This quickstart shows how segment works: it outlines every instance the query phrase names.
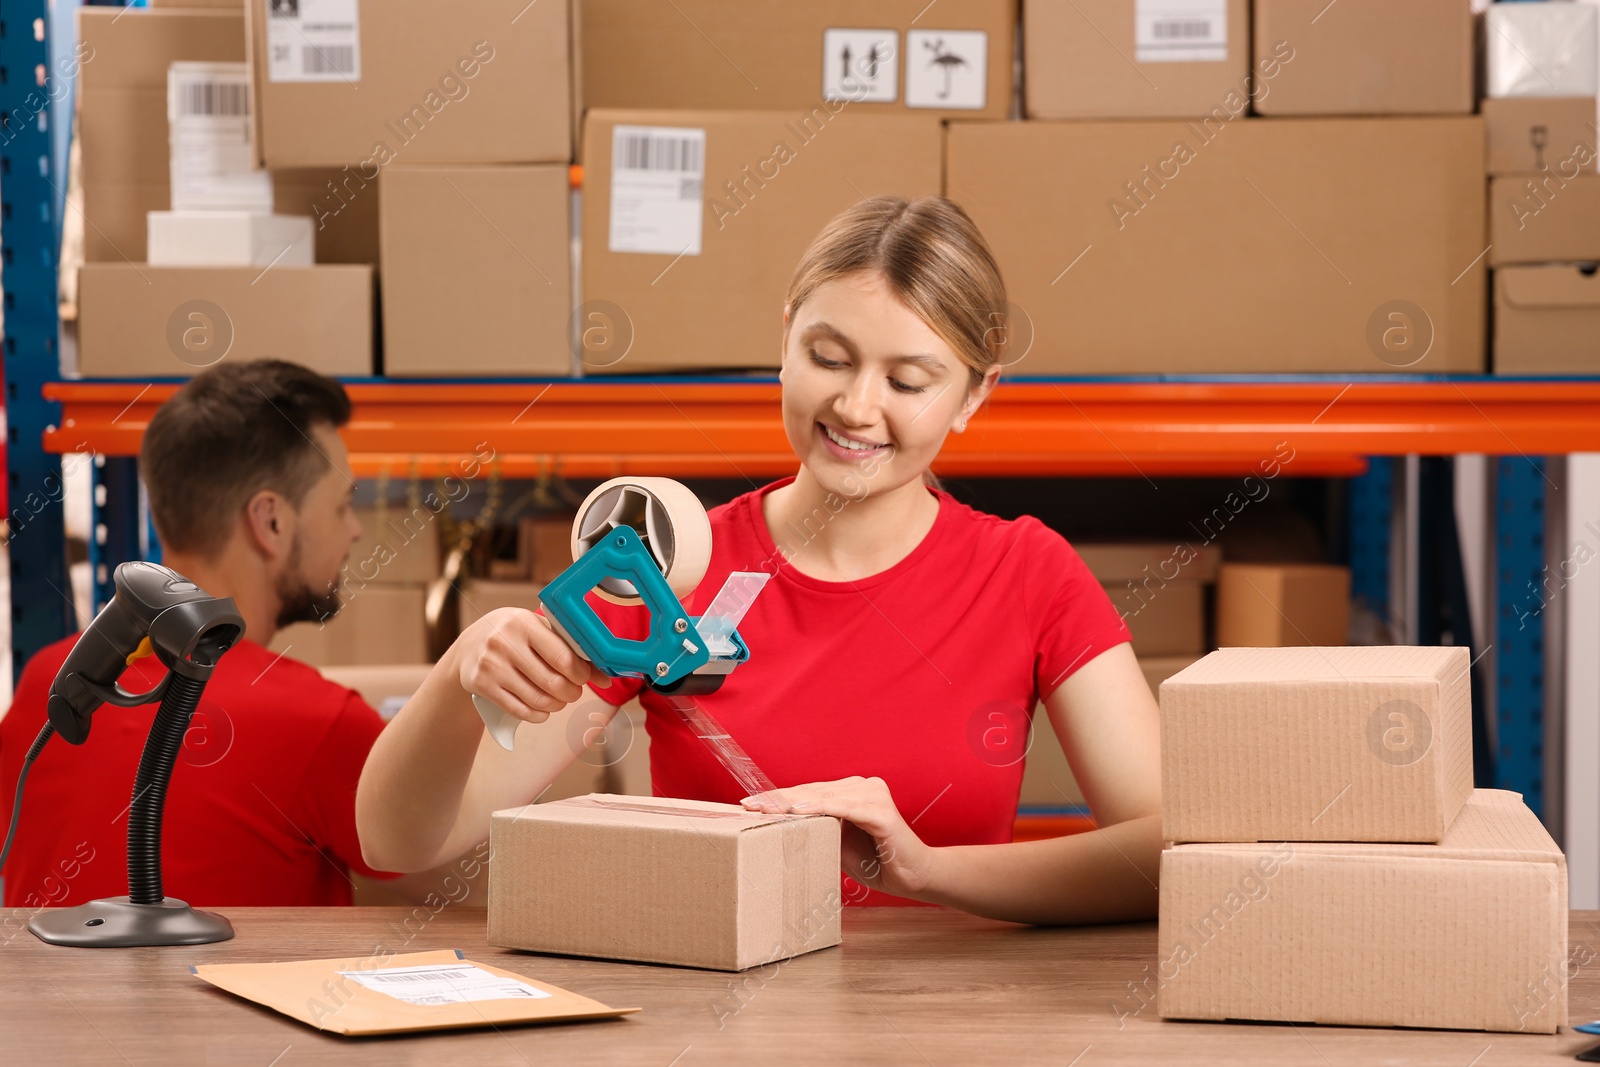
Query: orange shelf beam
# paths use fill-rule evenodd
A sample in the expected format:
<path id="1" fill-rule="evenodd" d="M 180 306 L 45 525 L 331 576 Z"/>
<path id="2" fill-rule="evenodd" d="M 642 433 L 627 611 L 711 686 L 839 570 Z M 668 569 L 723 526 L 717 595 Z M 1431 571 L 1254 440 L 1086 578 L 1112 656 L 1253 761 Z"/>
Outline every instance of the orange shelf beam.
<path id="1" fill-rule="evenodd" d="M 1409 381 L 1003 382 L 964 434 L 949 437 L 934 468 L 950 476 L 1170 475 L 1244 475 L 1288 454 L 1287 474 L 1339 475 L 1360 473 L 1370 455 L 1481 453 L 1538 455 L 1600 450 L 1600 382 Z M 591 380 L 512 384 L 353 383 L 347 386 L 356 410 L 344 434 L 357 473 L 443 475 L 475 455 L 494 455 L 506 477 L 531 476 L 553 467 L 570 477 L 608 477 L 617 474 L 766 478 L 792 472 L 796 463 L 780 422 L 780 386 L 774 382 L 610 382 Z M 148 420 L 177 384 L 61 382 L 45 386 L 45 396 L 63 404 L 62 423 L 44 434 L 47 451 L 136 455 Z"/>

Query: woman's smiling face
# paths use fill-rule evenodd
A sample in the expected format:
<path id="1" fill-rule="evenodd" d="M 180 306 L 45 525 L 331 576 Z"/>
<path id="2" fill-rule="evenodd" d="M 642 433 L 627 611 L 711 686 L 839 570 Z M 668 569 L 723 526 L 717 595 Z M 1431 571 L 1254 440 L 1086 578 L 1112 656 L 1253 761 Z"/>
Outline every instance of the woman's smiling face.
<path id="1" fill-rule="evenodd" d="M 784 427 L 792 449 L 825 489 L 855 498 L 886 492 L 922 478 L 953 426 L 962 423 L 982 397 L 971 386 L 971 372 L 946 342 L 894 293 L 880 272 L 851 275 L 819 285 L 786 322 L 782 370 Z"/>

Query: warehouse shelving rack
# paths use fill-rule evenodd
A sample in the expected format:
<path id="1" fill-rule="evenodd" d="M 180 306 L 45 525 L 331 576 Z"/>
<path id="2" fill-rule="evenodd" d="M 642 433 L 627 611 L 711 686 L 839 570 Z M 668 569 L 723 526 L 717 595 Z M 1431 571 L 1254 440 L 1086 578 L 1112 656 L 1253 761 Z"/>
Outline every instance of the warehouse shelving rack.
<path id="1" fill-rule="evenodd" d="M 1492 644 L 1497 733 L 1495 784 L 1522 791 L 1536 811 L 1546 809 L 1546 683 L 1552 652 L 1544 646 L 1545 618 L 1510 612 L 1554 557 L 1546 521 L 1553 515 L 1550 461 L 1572 452 L 1600 451 L 1600 380 L 1521 381 L 1475 377 L 1373 376 L 1353 380 L 1335 377 L 1012 380 L 1002 385 L 966 435 L 950 440 L 937 469 L 952 476 L 1141 475 L 1247 475 L 1287 440 L 1295 451 L 1291 474 L 1350 477 L 1349 552 L 1356 595 L 1384 611 L 1394 598 L 1395 533 L 1404 525 L 1412 560 L 1436 547 L 1417 543 L 1417 457 L 1479 452 L 1494 457 L 1493 601 L 1498 605 Z M 46 0 L 8 0 L 0 24 L 0 214 L 14 665 L 72 629 L 61 504 L 61 455 L 93 455 L 98 512 L 91 554 L 102 584 L 112 565 L 138 556 L 142 542 L 134 455 L 150 415 L 175 382 L 60 382 L 56 277 L 64 180 L 51 162 L 51 127 L 69 118 L 65 107 L 39 112 L 30 104 L 49 68 Z M 356 412 L 347 437 L 358 474 L 443 474 L 487 441 L 505 477 L 531 476 L 553 468 L 579 478 L 629 473 L 767 478 L 792 471 L 772 379 L 661 379 L 495 382 L 350 382 Z"/>

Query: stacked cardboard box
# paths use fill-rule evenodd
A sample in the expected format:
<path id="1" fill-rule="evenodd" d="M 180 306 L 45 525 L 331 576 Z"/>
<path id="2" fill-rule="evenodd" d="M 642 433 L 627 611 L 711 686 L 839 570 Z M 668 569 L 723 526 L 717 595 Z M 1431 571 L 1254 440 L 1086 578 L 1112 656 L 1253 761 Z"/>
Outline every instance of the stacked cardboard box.
<path id="1" fill-rule="evenodd" d="M 1207 648 L 1205 589 L 1217 579 L 1221 558 L 1220 548 L 1214 544 L 1195 547 L 1188 544 L 1149 543 L 1093 544 L 1076 544 L 1075 549 L 1108 594 L 1132 634 L 1134 650 L 1142 657 L 1200 656 Z"/>
<path id="2" fill-rule="evenodd" d="M 1588 4 L 1495 5 L 1487 14 L 1487 93 L 1482 107 L 1488 130 L 1489 220 L 1488 261 L 1492 268 L 1494 297 L 1493 368 L 1496 374 L 1584 374 L 1600 370 L 1600 279 L 1593 268 L 1600 259 L 1600 181 L 1596 135 L 1597 68 L 1600 64 L 1600 9 Z"/>
<path id="3" fill-rule="evenodd" d="M 1563 854 L 1516 793 L 1473 789 L 1469 659 L 1466 648 L 1221 649 L 1171 678 L 1161 688 L 1164 836 L 1171 842 L 1162 857 L 1156 1001 L 1163 1019 L 1225 1019 L 1550 1032 L 1566 1022 L 1567 884 Z"/>
<path id="4" fill-rule="evenodd" d="M 1349 639 L 1350 597 L 1350 573 L 1347 567 L 1323 564 L 1225 564 L 1219 568 L 1216 591 L 1216 642 L 1218 646 L 1268 647 L 1342 645 Z"/>

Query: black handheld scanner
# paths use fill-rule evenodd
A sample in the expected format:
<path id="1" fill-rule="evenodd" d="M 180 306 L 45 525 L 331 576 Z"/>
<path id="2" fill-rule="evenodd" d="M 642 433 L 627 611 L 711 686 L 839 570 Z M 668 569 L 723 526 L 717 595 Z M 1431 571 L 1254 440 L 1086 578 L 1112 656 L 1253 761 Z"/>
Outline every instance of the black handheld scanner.
<path id="1" fill-rule="evenodd" d="M 49 723 L 69 744 L 80 745 L 87 739 L 92 713 L 105 703 L 128 707 L 154 702 L 163 695 L 171 675 L 147 694 L 130 694 L 116 683 L 124 671 L 134 661 L 153 652 L 170 671 L 206 682 L 219 658 L 244 636 L 245 624 L 232 599 L 213 597 L 172 569 L 145 562 L 130 562 L 119 565 L 114 574 L 115 596 L 96 616 L 65 661 L 50 689 L 48 708 Z"/>

